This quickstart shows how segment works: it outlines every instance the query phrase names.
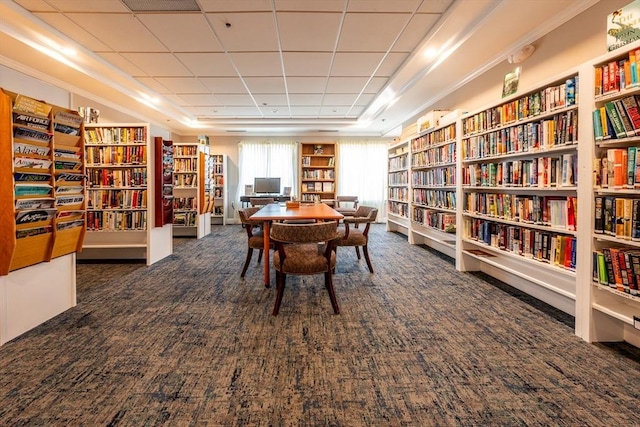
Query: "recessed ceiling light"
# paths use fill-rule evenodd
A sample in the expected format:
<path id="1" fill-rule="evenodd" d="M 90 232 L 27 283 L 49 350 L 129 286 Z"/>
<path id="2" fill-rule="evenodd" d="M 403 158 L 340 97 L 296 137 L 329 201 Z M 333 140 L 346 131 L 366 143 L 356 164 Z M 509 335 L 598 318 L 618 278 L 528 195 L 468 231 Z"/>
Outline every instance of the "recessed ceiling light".
<path id="1" fill-rule="evenodd" d="M 437 56 L 438 54 L 438 50 L 432 47 L 425 49 L 423 56 L 424 55 L 425 58 L 431 59 Z"/>

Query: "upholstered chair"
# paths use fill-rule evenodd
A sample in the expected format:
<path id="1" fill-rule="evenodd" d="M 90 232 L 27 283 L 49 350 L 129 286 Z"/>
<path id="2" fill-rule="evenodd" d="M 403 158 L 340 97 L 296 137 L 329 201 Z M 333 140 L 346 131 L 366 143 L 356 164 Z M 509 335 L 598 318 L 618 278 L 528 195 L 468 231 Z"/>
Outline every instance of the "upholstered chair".
<path id="1" fill-rule="evenodd" d="M 265 205 L 275 203 L 275 199 L 273 198 L 250 198 L 250 203 L 252 207 L 259 206 L 261 207 Z"/>
<path id="2" fill-rule="evenodd" d="M 264 244 L 264 240 L 262 228 L 263 222 L 261 221 L 253 221 L 249 218 L 261 208 L 259 207 L 248 207 L 238 211 L 243 228 L 246 229 L 248 249 L 244 265 L 241 274 L 241 278 L 244 278 L 246 272 L 251 260 L 254 248 L 259 250 L 258 261 L 258 265 L 262 259 Z"/>
<path id="3" fill-rule="evenodd" d="M 337 235 L 337 221 L 331 221 L 312 224 L 294 224 L 272 223 L 270 236 L 275 246 L 273 261 L 276 272 L 277 292 L 273 315 L 277 315 L 282 301 L 287 275 L 311 275 L 324 274 L 324 280 L 331 302 L 335 314 L 339 314 L 339 309 L 333 285 L 332 273 L 335 267 L 336 257 L 333 245 Z"/>
<path id="4" fill-rule="evenodd" d="M 359 201 L 357 196 L 337 196 L 335 200 L 334 209 L 339 212 L 345 216 L 353 216 L 357 210 Z"/>
<path id="5" fill-rule="evenodd" d="M 360 205 L 352 217 L 345 217 L 343 221 L 344 225 L 344 229 L 338 230 L 341 237 L 335 241 L 336 252 L 338 247 L 353 246 L 356 250 L 357 258 L 361 260 L 360 248 L 361 246 L 370 273 L 374 273 L 368 251 L 368 236 L 371 223 L 375 222 L 378 212 L 377 208 Z M 359 226 L 364 223 L 364 227 Z"/>

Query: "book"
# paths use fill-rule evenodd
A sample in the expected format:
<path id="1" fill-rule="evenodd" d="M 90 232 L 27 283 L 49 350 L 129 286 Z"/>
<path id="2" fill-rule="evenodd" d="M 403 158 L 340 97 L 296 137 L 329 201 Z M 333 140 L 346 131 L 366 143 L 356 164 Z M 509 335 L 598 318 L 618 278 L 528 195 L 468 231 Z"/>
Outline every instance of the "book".
<path id="1" fill-rule="evenodd" d="M 640 132 L 640 108 L 638 104 L 636 96 L 627 96 L 621 100 L 626 113 L 630 121 L 633 128 L 636 132 L 636 134 Z"/>
<path id="2" fill-rule="evenodd" d="M 617 139 L 624 138 L 627 136 L 621 117 L 619 115 L 614 102 L 610 101 L 604 104 L 605 109 L 607 116 L 610 121 L 612 125 L 613 134 Z"/>
<path id="3" fill-rule="evenodd" d="M 630 137 L 635 135 L 636 133 L 635 129 L 632 124 L 626 112 L 626 110 L 621 99 L 613 101 L 614 104 L 619 117 L 620 117 L 626 136 L 626 137 Z"/>
<path id="4" fill-rule="evenodd" d="M 594 232 L 600 234 L 604 233 L 604 224 L 603 201 L 603 196 L 595 196 L 594 220 Z"/>

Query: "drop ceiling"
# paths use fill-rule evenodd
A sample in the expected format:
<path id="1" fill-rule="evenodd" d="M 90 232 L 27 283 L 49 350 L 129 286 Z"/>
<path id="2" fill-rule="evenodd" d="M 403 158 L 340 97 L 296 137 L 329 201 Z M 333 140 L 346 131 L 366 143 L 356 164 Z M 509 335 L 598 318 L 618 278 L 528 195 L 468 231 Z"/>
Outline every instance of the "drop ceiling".
<path id="1" fill-rule="evenodd" d="M 0 57 L 3 63 L 116 109 L 135 112 L 141 118 L 159 123 L 182 135 L 206 133 L 214 135 L 242 132 L 248 134 L 308 134 L 331 132 L 340 135 L 386 136 L 472 77 L 504 60 L 511 51 L 534 41 L 598 1 L 594 0 L 11 0 L 0 0 Z M 76 49 L 75 55 L 67 55 L 61 50 L 68 45 Z M 428 48 L 440 54 L 432 58 L 425 55 Z"/>

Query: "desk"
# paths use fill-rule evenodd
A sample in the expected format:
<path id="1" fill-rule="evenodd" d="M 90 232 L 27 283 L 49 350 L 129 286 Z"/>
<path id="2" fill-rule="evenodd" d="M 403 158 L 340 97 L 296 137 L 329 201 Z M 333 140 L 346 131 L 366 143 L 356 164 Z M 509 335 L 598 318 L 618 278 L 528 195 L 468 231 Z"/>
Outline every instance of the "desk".
<path id="1" fill-rule="evenodd" d="M 268 195 L 256 194 L 258 195 L 242 196 L 241 195 L 240 200 L 243 207 L 244 207 L 250 203 L 250 199 L 255 198 L 273 198 L 275 201 L 280 202 L 290 201 L 291 200 L 291 196 L 279 195 Z"/>
<path id="2" fill-rule="evenodd" d="M 266 287 L 269 287 L 270 281 L 270 254 L 269 250 L 270 236 L 270 224 L 272 221 L 309 219 L 324 220 L 334 220 L 338 221 L 344 218 L 344 216 L 327 205 L 322 203 L 305 205 L 303 204 L 296 208 L 288 208 L 279 204 L 274 203 L 266 205 L 249 218 L 252 220 L 264 221 L 263 234 L 264 232 L 264 248 L 263 252 L 264 272 L 264 282 Z"/>

